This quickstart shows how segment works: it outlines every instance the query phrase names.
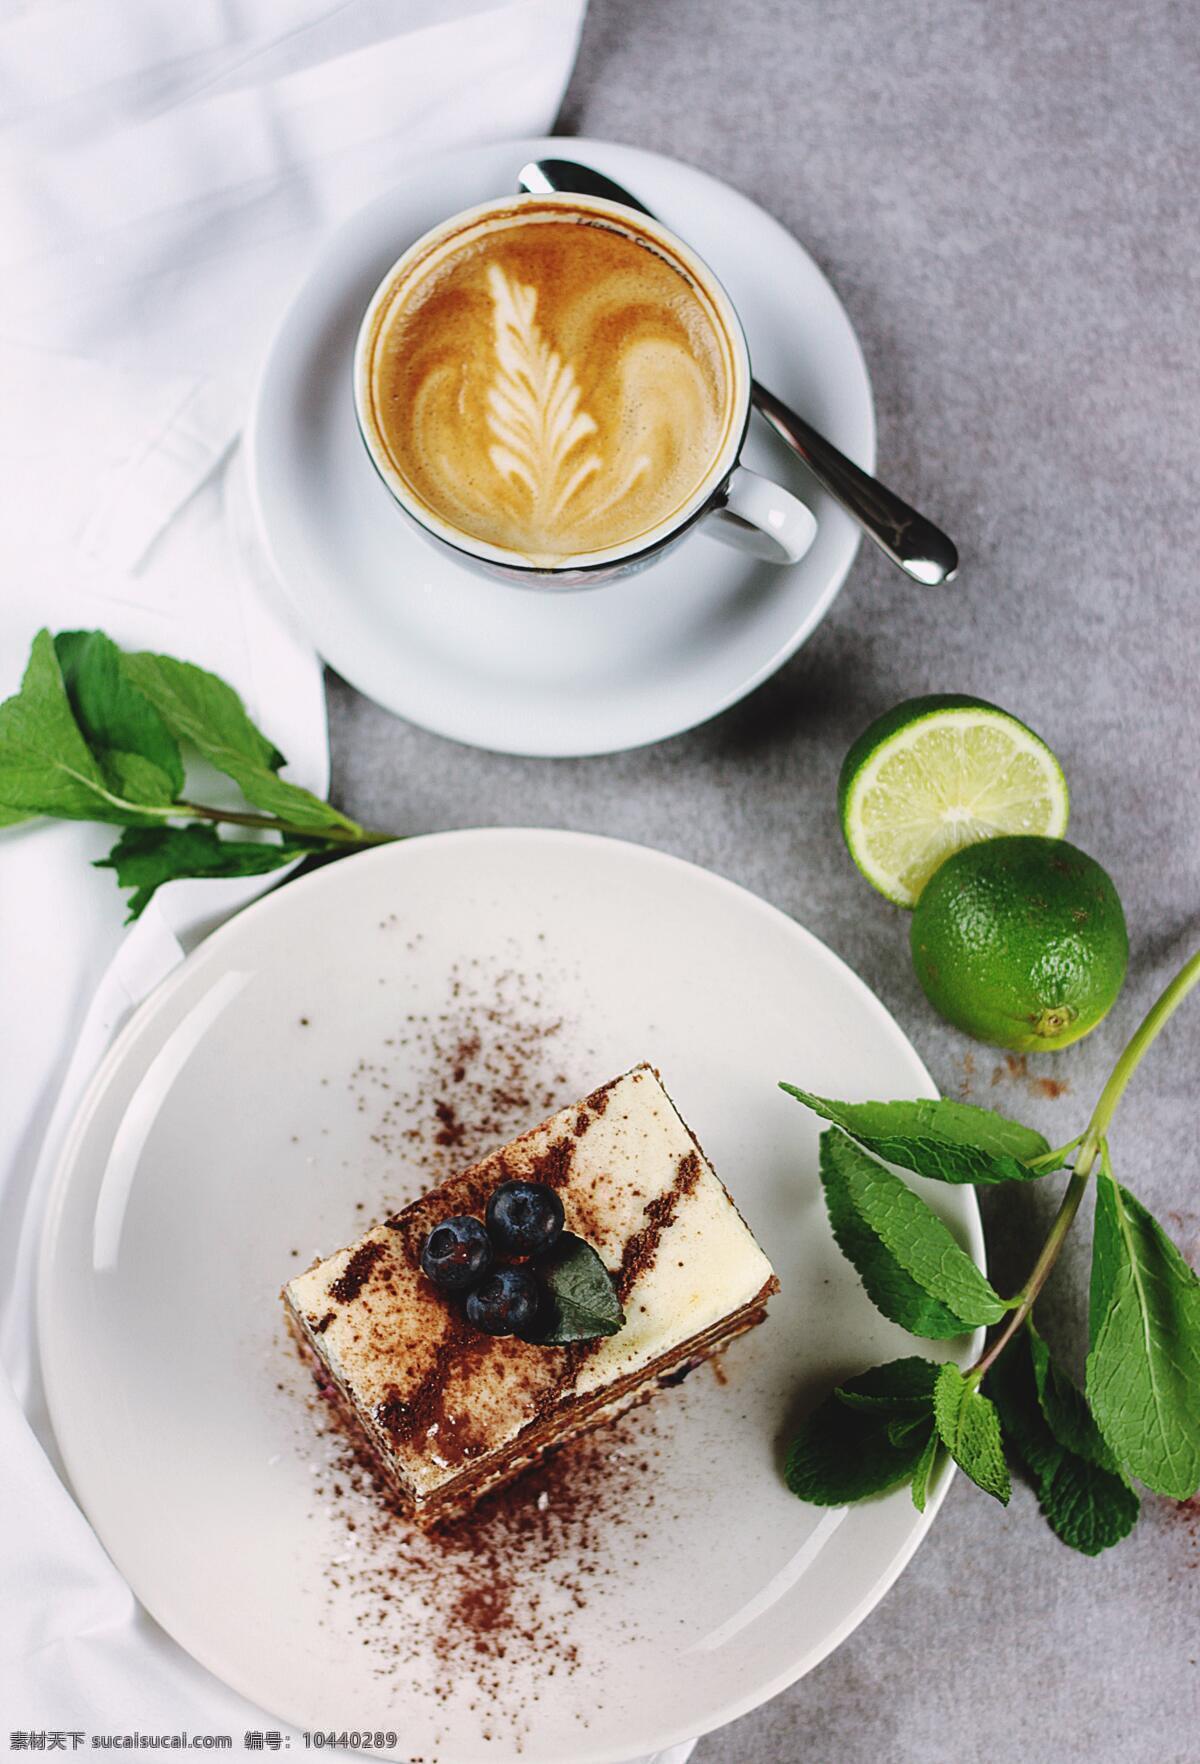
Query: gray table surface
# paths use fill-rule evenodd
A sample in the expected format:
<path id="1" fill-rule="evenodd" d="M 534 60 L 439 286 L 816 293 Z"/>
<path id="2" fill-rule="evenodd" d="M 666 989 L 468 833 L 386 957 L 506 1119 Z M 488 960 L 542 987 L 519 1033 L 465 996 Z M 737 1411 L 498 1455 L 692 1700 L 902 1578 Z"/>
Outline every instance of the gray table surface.
<path id="1" fill-rule="evenodd" d="M 534 762 L 464 750 L 397 721 L 330 679 L 335 799 L 370 823 L 414 830 L 534 823 L 599 831 L 657 845 L 736 879 L 797 917 L 849 961 L 898 1016 L 945 1092 L 992 1099 L 1064 1139 L 1082 1124 L 1119 1043 L 1200 933 L 1200 845 L 1197 837 L 1198 511 L 1200 23 L 1188 2 L 859 0 L 841 8 L 811 0 L 594 0 L 560 128 L 673 153 L 725 178 L 764 205 L 806 244 L 837 287 L 861 338 L 876 392 L 882 476 L 945 524 L 964 553 L 959 587 L 939 594 L 914 589 L 865 549 L 831 615 L 798 656 L 751 699 L 705 727 L 649 750 L 588 761 Z M 959 1477 L 929 1538 L 894 1590 L 843 1646 L 799 1685 L 698 1746 L 696 1764 L 917 1764 L 1080 1759 L 1175 1764 L 1200 1758 L 1200 1516 L 1150 1496 L 1133 1538 L 1095 1562 L 1069 1553 L 1044 1528 L 1030 1490 L 1019 1486 L 1006 1513 Z M 974 1049 L 932 1016 L 909 969 L 903 917 L 859 883 L 842 848 L 831 797 L 840 757 L 862 725 L 901 696 L 954 689 L 994 698 L 1038 727 L 1063 758 L 1073 789 L 1072 835 L 1111 869 L 1131 920 L 1132 960 L 1126 990 L 1110 1022 L 1077 1049 L 1030 1065 L 1069 1082 L 1069 1093 L 1051 1101 Z M 1121 1175 L 1167 1221 L 1193 1260 L 1200 1248 L 1196 1142 L 1199 1001 L 1155 1050 L 1123 1107 L 1113 1147 Z M 1015 1285 L 1055 1201 L 1042 1191 L 984 1201 L 992 1264 Z M 1065 1351 L 1081 1351 L 1086 1260 L 1079 1244 L 1050 1290 L 1046 1324 Z"/>

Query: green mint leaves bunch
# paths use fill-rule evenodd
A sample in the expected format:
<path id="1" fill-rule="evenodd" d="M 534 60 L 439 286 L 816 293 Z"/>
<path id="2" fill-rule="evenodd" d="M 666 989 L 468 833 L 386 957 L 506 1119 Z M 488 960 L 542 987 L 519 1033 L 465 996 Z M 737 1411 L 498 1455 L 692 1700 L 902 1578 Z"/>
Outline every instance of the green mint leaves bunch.
<path id="1" fill-rule="evenodd" d="M 161 884 L 181 877 L 229 877 L 267 874 L 311 854 L 348 850 L 387 841 L 388 835 L 371 833 L 310 792 L 279 777 L 284 757 L 250 719 L 237 693 L 216 675 L 169 656 L 123 650 L 100 631 L 41 632 L 35 637 L 21 689 L 0 705 L 0 828 L 43 816 L 115 824 L 124 829 L 109 855 L 97 865 L 115 870 L 119 886 L 133 890 L 128 919 L 137 919 Z M 237 785 L 239 806 L 207 806 L 187 795 L 185 761 L 203 761 Z M 227 837 L 221 826 L 255 829 L 259 839 Z"/>
<path id="2" fill-rule="evenodd" d="M 974 1483 L 1006 1505 L 1010 1496 L 1009 1459 L 1026 1471 L 1053 1531 L 1069 1546 L 1093 1556 L 1128 1535 L 1140 1511 L 1134 1481 L 1177 1501 L 1200 1489 L 1200 1281 L 1163 1229 L 1113 1173 L 1106 1136 L 1120 1097 L 1149 1045 L 1200 977 L 1200 952 L 1177 973 L 1121 1054 L 1084 1133 L 1056 1150 L 1031 1129 L 987 1110 L 952 1100 L 852 1104 L 832 1101 L 785 1083 L 782 1087 L 830 1124 L 820 1143 L 820 1177 L 835 1238 L 879 1311 L 914 1335 L 938 1342 L 986 1325 L 996 1333 L 970 1369 L 913 1356 L 895 1360 L 843 1382 L 809 1415 L 791 1446 L 784 1474 L 794 1493 L 820 1505 L 843 1505 L 908 1483 L 915 1506 L 923 1512 L 938 1457 L 947 1452 Z M 889 1165 L 948 1183 L 995 1184 L 1038 1180 L 1066 1166 L 1074 1161 L 1055 1220 L 1022 1288 L 1008 1299 L 997 1293 L 940 1219 Z M 1083 1391 L 1055 1360 L 1035 1325 L 1033 1311 L 1095 1172 L 1096 1196 L 1090 1289 L 1090 1343 Z"/>

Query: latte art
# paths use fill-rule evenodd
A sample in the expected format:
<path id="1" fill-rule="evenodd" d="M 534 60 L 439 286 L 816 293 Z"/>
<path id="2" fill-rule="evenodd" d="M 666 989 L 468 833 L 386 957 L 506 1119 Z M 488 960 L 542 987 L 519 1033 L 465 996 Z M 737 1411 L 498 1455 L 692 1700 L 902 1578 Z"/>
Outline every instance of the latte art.
<path id="1" fill-rule="evenodd" d="M 683 511 L 704 484 L 729 435 L 732 374 L 730 344 L 705 290 L 652 242 L 580 210 L 520 210 L 452 239 L 402 276 L 377 320 L 371 378 L 372 408 L 383 449 L 409 495 L 448 528 L 537 564 L 552 564 L 626 545 Z"/>
<path id="2" fill-rule="evenodd" d="M 537 297 L 535 288 L 511 284 L 498 263 L 488 267 L 488 282 L 494 304 L 496 374 L 488 393 L 488 424 L 497 442 L 488 450 L 492 464 L 503 477 L 519 481 L 527 491 L 531 509 L 531 526 L 546 534 L 561 527 L 570 517 L 571 498 L 606 465 L 601 454 L 590 448 L 579 458 L 580 444 L 597 432 L 596 420 L 580 408 L 580 390 L 571 362 L 564 363 L 542 337 L 534 319 Z M 642 453 L 633 461 L 627 480 L 613 496 L 616 501 L 651 465 L 649 455 Z"/>

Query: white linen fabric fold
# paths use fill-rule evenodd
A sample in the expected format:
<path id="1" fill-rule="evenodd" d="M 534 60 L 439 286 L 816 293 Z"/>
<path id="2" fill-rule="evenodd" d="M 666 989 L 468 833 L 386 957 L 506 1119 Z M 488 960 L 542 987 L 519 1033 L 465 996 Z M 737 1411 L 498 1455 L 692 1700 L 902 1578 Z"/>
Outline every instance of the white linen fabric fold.
<path id="1" fill-rule="evenodd" d="M 0 372 L 22 385 L 18 457 L 64 460 L 58 507 L 98 562 L 129 568 L 235 435 L 265 341 L 320 232 L 391 184 L 418 152 L 537 132 L 549 126 L 574 55 L 584 0 L 241 0 L 194 0 L 175 8 L 156 0 L 66 0 L 20 11 L 0 26 Z M 77 399 L 98 454 L 68 446 Z"/>
<path id="2" fill-rule="evenodd" d="M 320 664 L 239 536 L 236 475 L 225 468 L 269 332 L 322 231 L 400 176 L 415 153 L 548 130 L 574 57 L 585 0 L 132 0 L 13 0 L 0 10 L 0 528 L 7 573 L 0 622 L 0 695 L 14 691 L 35 629 L 101 626 L 121 643 L 182 654 L 227 676 L 289 759 L 288 776 L 324 792 L 329 770 Z M 266 885 L 262 881 L 173 883 L 129 932 L 114 880 L 87 867 L 112 844 L 114 830 L 48 823 L 0 833 L 0 1361 L 0 1459 L 6 1471 L 0 1510 L 0 1745 L 24 1733 L 230 1733 L 241 1756 L 245 1733 L 285 1729 L 204 1672 L 141 1609 L 61 1481 L 39 1381 L 33 1321 L 35 1258 L 47 1188 L 71 1116 L 104 1050 L 133 1009 L 206 931 Z"/>

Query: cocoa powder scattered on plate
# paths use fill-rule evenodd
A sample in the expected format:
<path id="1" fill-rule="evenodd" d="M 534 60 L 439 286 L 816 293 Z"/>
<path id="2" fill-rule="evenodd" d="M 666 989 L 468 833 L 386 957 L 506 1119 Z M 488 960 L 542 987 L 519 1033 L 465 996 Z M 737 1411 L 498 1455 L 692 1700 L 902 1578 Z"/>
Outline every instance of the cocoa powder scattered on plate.
<path id="1" fill-rule="evenodd" d="M 579 1668 L 570 1615 L 616 1589 L 611 1572 L 616 1559 L 624 1574 L 637 1572 L 639 1549 L 649 1535 L 657 1492 L 655 1418 L 643 1409 L 586 1435 L 482 1502 L 469 1516 L 427 1534 L 412 1525 L 356 1424 L 305 1355 L 303 1383 L 308 1409 L 303 1441 L 313 1472 L 313 1521 L 323 1520 L 330 1545 L 324 1569 L 330 1592 L 329 1625 L 351 1624 L 397 1693 L 406 1681 L 444 1698 L 450 1685 L 472 1684 L 486 1719 L 516 1744 L 535 1714 L 536 1689 L 515 1705 L 512 1666 L 523 1657 L 548 1695 Z M 369 1139 L 394 1161 L 386 1193 L 357 1203 L 361 1225 L 392 1211 L 561 1107 L 596 1082 L 595 1056 L 574 1024 L 546 1002 L 549 993 L 570 997 L 570 986 L 532 974 L 467 962 L 450 971 L 444 1008 L 432 1013 L 401 1012 L 383 1045 L 356 1059 L 348 1079 L 358 1110 L 370 1117 Z"/>

